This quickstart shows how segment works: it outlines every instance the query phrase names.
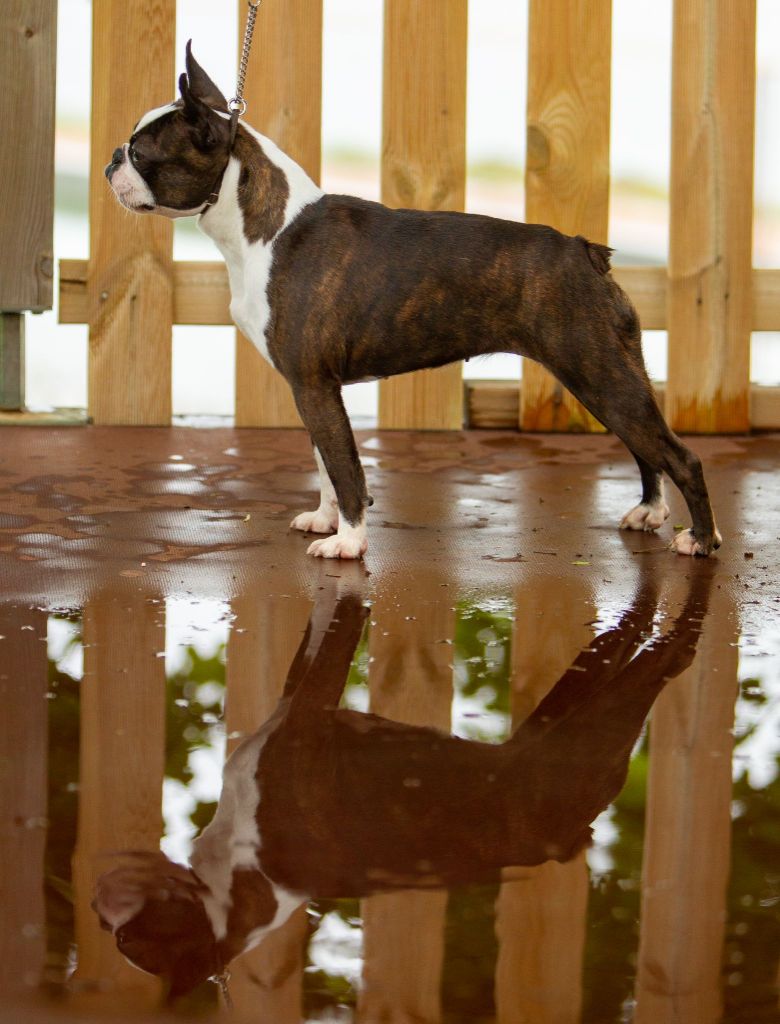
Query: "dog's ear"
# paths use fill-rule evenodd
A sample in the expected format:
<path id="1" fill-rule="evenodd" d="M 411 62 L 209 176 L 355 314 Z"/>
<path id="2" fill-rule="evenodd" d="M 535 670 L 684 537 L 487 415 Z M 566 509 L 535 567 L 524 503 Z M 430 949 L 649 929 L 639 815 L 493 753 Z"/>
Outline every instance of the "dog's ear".
<path id="1" fill-rule="evenodd" d="M 193 128 L 193 140 L 200 149 L 207 152 L 214 149 L 221 144 L 227 144 L 230 132 L 228 121 L 217 113 L 193 93 L 187 74 L 182 74 L 179 79 L 179 87 L 183 105 L 183 111 L 184 115 Z"/>
<path id="2" fill-rule="evenodd" d="M 187 40 L 186 49 L 186 55 L 185 64 L 190 94 L 212 109 L 228 113 L 227 101 L 222 92 L 197 62 L 192 54 L 191 45 L 191 40 Z"/>

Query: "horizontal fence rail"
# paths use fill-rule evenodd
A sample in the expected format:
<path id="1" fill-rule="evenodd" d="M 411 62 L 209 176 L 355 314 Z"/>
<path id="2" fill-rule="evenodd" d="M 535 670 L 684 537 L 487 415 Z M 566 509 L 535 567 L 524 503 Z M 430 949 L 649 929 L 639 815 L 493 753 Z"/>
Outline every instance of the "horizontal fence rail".
<path id="1" fill-rule="evenodd" d="M 780 269 L 752 269 L 753 151 L 755 91 L 755 0 L 676 0 L 674 10 L 670 250 L 668 267 L 617 267 L 613 275 L 636 303 L 644 329 L 669 331 L 669 378 L 665 389 L 667 414 L 674 429 L 696 432 L 741 432 L 757 424 L 751 406 L 750 331 L 780 331 Z M 222 262 L 173 262 L 168 223 L 149 217 L 129 241 L 101 172 L 120 120 L 127 124 L 168 96 L 175 63 L 173 3 L 141 0 L 123 15 L 109 0 L 94 0 L 92 173 L 90 183 L 90 260 L 60 260 L 60 323 L 90 323 L 89 413 L 96 423 L 169 423 L 172 324 L 230 324 L 228 281 Z M 611 20 L 611 0 L 530 0 L 529 33 L 526 194 L 527 218 L 602 242 L 608 241 Z M 434 0 L 422 6 L 410 0 L 385 0 L 383 91 L 382 199 L 390 206 L 462 210 L 465 194 L 466 0 Z M 251 120 L 319 180 L 321 152 L 322 0 L 262 4 L 246 91 Z M 448 429 L 463 426 L 463 380 L 459 364 L 381 382 L 379 426 Z M 239 333 L 236 364 L 236 424 L 285 427 L 300 424 L 286 384 Z M 519 386 L 517 425 L 524 429 L 602 429 L 539 365 L 526 361 Z M 147 22 L 154 8 L 156 75 L 137 75 L 136 52 L 121 45 L 130 31 Z M 780 427 L 780 389 L 763 389 L 775 396 L 762 405 L 761 426 Z M 110 84 L 122 97 L 108 102 Z"/>

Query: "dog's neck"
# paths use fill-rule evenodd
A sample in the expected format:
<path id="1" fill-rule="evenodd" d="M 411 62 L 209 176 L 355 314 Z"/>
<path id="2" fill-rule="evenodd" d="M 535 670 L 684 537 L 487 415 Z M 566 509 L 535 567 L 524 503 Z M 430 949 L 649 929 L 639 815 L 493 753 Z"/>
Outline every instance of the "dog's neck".
<path id="1" fill-rule="evenodd" d="M 304 207 L 318 200 L 323 193 L 302 168 L 272 141 L 241 122 L 219 189 L 218 200 L 200 215 L 198 222 L 200 229 L 212 239 L 229 262 L 243 261 L 255 246 L 271 246 L 280 233 L 291 223 Z"/>
<path id="2" fill-rule="evenodd" d="M 204 906 L 225 963 L 244 950 L 255 945 L 270 931 L 280 926 L 307 896 L 294 894 L 277 885 L 260 870 L 259 853 L 261 842 L 257 821 L 260 792 L 256 775 L 260 753 L 269 735 L 279 724 L 286 706 L 282 704 L 268 722 L 235 751 L 225 766 L 222 791 L 214 818 L 193 845 L 191 865 L 198 877 L 209 889 L 203 896 Z"/>

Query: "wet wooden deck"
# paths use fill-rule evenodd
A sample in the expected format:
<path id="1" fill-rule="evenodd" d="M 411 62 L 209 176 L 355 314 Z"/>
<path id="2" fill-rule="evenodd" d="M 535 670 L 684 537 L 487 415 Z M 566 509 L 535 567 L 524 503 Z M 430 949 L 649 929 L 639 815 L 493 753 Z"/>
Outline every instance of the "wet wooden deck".
<path id="1" fill-rule="evenodd" d="M 678 636 L 678 661 L 631 682 L 636 729 L 655 698 L 650 735 L 634 743 L 597 708 L 557 753 L 558 789 L 545 773 L 551 809 L 583 778 L 589 799 L 610 802 L 591 851 L 536 867 L 508 864 L 492 889 L 376 892 L 342 912 L 361 933 L 360 982 L 327 997 L 306 981 L 306 941 L 328 911 L 311 881 L 315 925 L 303 911 L 235 966 L 231 988 L 242 1019 L 274 1020 L 380 1020 L 619 1021 L 629 1005 L 640 1023 L 776 1020 L 780 927 L 777 922 L 778 706 L 780 699 L 780 437 L 692 439 L 704 463 L 724 546 L 713 559 L 692 561 L 666 551 L 674 524 L 689 524 L 682 500 L 670 487 L 671 519 L 658 536 L 620 532 L 617 523 L 639 494 L 636 466 L 613 437 L 362 431 L 358 440 L 375 503 L 369 514 L 369 553 L 361 565 L 306 557 L 307 539 L 287 529 L 291 517 L 316 503 L 316 476 L 307 439 L 301 432 L 130 428 L 0 429 L 0 663 L 3 812 L 1 971 L 14 1000 L 30 1001 L 43 976 L 61 992 L 60 1008 L 29 1009 L 48 1021 L 126 1010 L 147 1021 L 160 994 L 156 983 L 126 965 L 88 907 L 105 852 L 158 846 L 161 832 L 160 796 L 177 725 L 161 694 L 173 685 L 163 657 L 177 615 L 185 618 L 189 653 L 207 628 L 225 633 L 222 667 L 227 709 L 217 715 L 233 744 L 269 717 L 310 615 L 332 616 L 340 595 L 355 593 L 370 607 L 370 621 L 356 660 L 372 713 L 403 724 L 502 740 L 569 679 L 608 684 L 610 659 L 582 655 L 596 636 L 622 638 L 633 659 L 663 636 Z M 77 630 L 82 669 L 72 670 L 76 719 L 65 716 L 67 673 L 52 661 L 53 617 Z M 73 853 L 72 911 L 58 905 L 52 859 L 66 865 Z M 79 967 L 71 981 L 51 950 L 54 932 L 74 940 Z M 467 848 L 458 784 L 452 783 L 449 833 L 456 848 Z M 586 783 L 629 771 L 626 789 L 594 796 Z M 340 811 L 328 816 L 338 837 Z"/>

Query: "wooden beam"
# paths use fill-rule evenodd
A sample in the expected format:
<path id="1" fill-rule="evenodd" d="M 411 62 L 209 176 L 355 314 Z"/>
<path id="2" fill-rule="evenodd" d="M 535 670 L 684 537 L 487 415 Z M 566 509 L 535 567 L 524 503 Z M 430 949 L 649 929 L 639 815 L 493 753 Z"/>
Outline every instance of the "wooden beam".
<path id="1" fill-rule="evenodd" d="M 322 24 L 322 0 L 288 0 L 283 4 L 262 4 L 258 12 L 253 58 L 249 65 L 245 93 L 254 127 L 270 138 L 303 167 L 315 182 L 320 181 L 321 161 Z M 250 341 L 237 330 L 236 365 L 236 404 L 235 421 L 237 426 L 295 427 L 302 425 L 289 387 L 284 379 L 261 355 Z M 245 0 L 239 0 L 239 32 L 242 40 L 247 5 Z"/>
<path id="2" fill-rule="evenodd" d="M 666 416 L 677 432 L 741 432 L 749 429 L 752 222 L 753 218 L 753 161 L 755 100 L 756 0 L 675 0 L 674 11 L 672 91 L 672 146 L 670 187 L 669 310 L 669 384 Z"/>
<path id="3" fill-rule="evenodd" d="M 466 427 L 473 429 L 492 429 L 513 430 L 517 428 L 517 413 L 519 406 L 519 385 L 511 381 L 479 380 L 469 380 L 464 383 L 466 418 Z M 780 430 L 780 387 L 752 384 L 750 390 L 751 412 L 751 430 Z M 656 398 L 662 411 L 664 410 L 667 384 L 663 382 L 654 382 Z"/>
<path id="4" fill-rule="evenodd" d="M 178 261 L 173 264 L 174 320 L 175 324 L 228 325 L 232 323 L 229 312 L 230 294 L 226 269 L 222 261 Z M 667 306 L 668 284 L 666 267 L 621 266 L 613 269 L 613 277 L 627 292 L 636 306 L 644 329 L 664 331 L 667 327 Z M 88 314 L 87 291 L 87 260 L 62 259 L 60 265 L 59 323 L 86 323 Z M 753 269 L 752 331 L 780 331 L 780 269 Z"/>
<path id="5" fill-rule="evenodd" d="M 612 0 L 530 0 L 526 180 L 526 221 L 549 224 L 570 235 L 581 234 L 600 244 L 608 242 L 611 31 Z M 523 430 L 603 430 L 600 424 L 540 365 L 524 359 L 521 389 L 520 422 Z"/>
<path id="6" fill-rule="evenodd" d="M 97 424 L 168 424 L 171 417 L 171 328 L 173 320 L 172 221 L 156 216 L 128 218 L 106 183 L 103 171 L 114 149 L 127 139 L 141 114 L 173 98 L 174 69 L 175 0 L 143 0 L 121 5 L 109 0 L 93 0 L 93 54 L 90 187 L 90 264 L 87 284 L 89 336 L 88 402 L 90 414 Z"/>
<path id="7" fill-rule="evenodd" d="M 463 210 L 465 202 L 467 0 L 386 0 L 384 22 L 383 128 L 381 183 L 382 200 L 387 206 L 436 210 Z M 379 383 L 379 427 L 399 429 L 461 429 L 463 420 L 461 364 L 395 377 Z"/>
<path id="8" fill-rule="evenodd" d="M 3 0 L 0 10 L 0 123 L 3 133 L 3 143 L 0 147 L 0 179 L 5 197 L 0 225 L 0 311 L 17 312 L 28 309 L 39 312 L 51 308 L 53 290 L 54 133 L 56 56 L 57 5 L 48 0 Z"/>

